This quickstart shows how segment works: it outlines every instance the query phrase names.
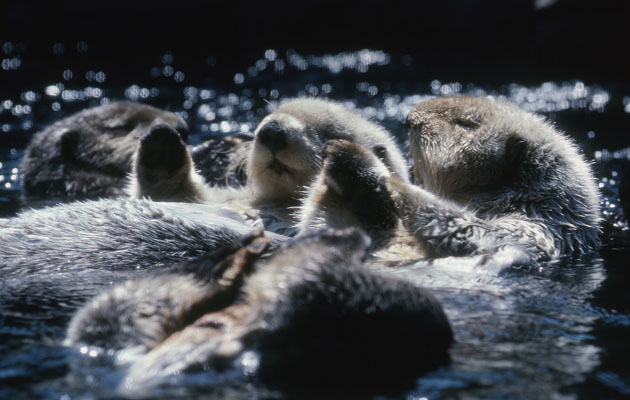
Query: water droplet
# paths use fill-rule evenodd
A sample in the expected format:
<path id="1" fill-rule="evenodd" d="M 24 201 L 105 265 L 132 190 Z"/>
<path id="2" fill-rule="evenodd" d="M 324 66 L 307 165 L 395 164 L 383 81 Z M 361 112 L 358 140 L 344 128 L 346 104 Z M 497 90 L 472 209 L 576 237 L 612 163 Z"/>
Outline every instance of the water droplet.
<path id="1" fill-rule="evenodd" d="M 272 61 L 276 60 L 277 55 L 276 51 L 272 49 L 267 49 L 269 50 L 266 50 L 264 55 L 265 57 L 268 61 Z"/>
<path id="2" fill-rule="evenodd" d="M 55 43 L 52 48 L 53 54 L 58 55 L 60 55 L 64 53 L 65 51 L 65 46 L 61 43 Z"/>
<path id="3" fill-rule="evenodd" d="M 45 88 L 45 93 L 49 96 L 54 97 L 59 95 L 61 91 L 60 90 L 56 85 L 50 85 Z"/>
<path id="4" fill-rule="evenodd" d="M 78 41 L 76 48 L 78 53 L 83 54 L 87 53 L 88 49 L 88 44 L 84 41 L 80 41 L 79 43 Z"/>
<path id="5" fill-rule="evenodd" d="M 15 50 L 15 46 L 11 42 L 7 42 L 3 44 L 3 49 L 4 53 L 8 55 L 9 54 L 13 52 Z"/>

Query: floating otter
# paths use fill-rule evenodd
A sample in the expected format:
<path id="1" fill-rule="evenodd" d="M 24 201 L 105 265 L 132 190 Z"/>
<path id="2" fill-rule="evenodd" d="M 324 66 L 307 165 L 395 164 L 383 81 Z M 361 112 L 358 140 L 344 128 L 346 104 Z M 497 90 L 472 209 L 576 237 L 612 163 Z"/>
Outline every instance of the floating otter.
<path id="1" fill-rule="evenodd" d="M 86 197 L 115 196 L 122 195 L 128 173 L 131 167 L 131 158 L 135 150 L 136 142 L 156 124 L 168 124 L 187 140 L 188 130 L 186 123 L 176 115 L 147 105 L 129 102 L 117 102 L 84 110 L 55 123 L 35 135 L 27 148 L 20 168 L 24 176 L 24 187 L 27 195 L 36 196 Z"/>
<path id="2" fill-rule="evenodd" d="M 404 182 L 409 182 L 407 165 L 394 141 L 386 131 L 340 105 L 330 101 L 300 98 L 286 102 L 261 122 L 254 132 L 254 141 L 245 143 L 239 150 L 234 168 L 246 168 L 247 188 L 238 189 L 209 187 L 196 170 L 186 146 L 173 129 L 165 125 L 157 126 L 140 141 L 135 155 L 133 173 L 128 191 L 132 198 L 150 197 L 154 200 L 204 202 L 216 204 L 228 201 L 240 201 L 240 208 L 245 209 L 253 206 L 263 218 L 266 229 L 285 234 L 295 234 L 294 226 L 297 221 L 291 211 L 301 204 L 309 187 L 322 167 L 322 152 L 328 140 L 341 139 L 364 146 L 369 151 L 377 151 L 387 155 L 387 167 Z"/>
<path id="3" fill-rule="evenodd" d="M 209 188 L 194 169 L 189 151 L 179 133 L 168 124 L 159 124 L 153 126 L 147 135 L 141 140 L 134 158 L 136 164 L 134 181 L 139 184 L 131 189 L 135 197 L 149 196 L 161 200 L 195 201 L 202 204 L 164 203 L 118 199 L 84 202 L 26 212 L 14 218 L 0 220 L 0 232 L 4 240 L 0 250 L 2 257 L 1 266 L 7 270 L 22 271 L 43 271 L 59 268 L 89 269 L 94 268 L 145 268 L 194 256 L 223 244 L 237 233 L 243 234 L 259 226 L 261 216 L 268 234 L 280 241 L 287 235 L 294 235 L 297 231 L 291 209 L 286 208 L 284 203 L 251 206 L 253 201 L 247 188 Z M 387 139 L 361 137 L 361 141 L 377 143 L 376 148 L 388 148 L 396 158 L 400 151 Z M 321 148 L 307 147 L 310 155 L 317 153 L 317 160 L 321 159 Z M 408 179 L 404 162 L 398 168 L 404 180 Z M 255 141 L 253 151 L 264 152 L 255 146 L 266 146 Z M 272 181 L 275 177 L 269 173 L 265 179 Z M 311 104 L 310 101 L 296 100 L 300 104 Z M 267 164 L 261 162 L 260 168 L 268 168 Z M 318 139 L 318 145 L 323 146 L 323 139 Z M 318 100 L 316 104 L 329 104 Z M 309 135 L 315 135 L 309 127 Z"/>
<path id="4" fill-rule="evenodd" d="M 408 180 L 408 167 L 394 140 L 384 129 L 342 106 L 331 101 L 309 98 L 301 98 L 286 102 L 261 122 L 255 132 L 255 139 L 242 153 L 246 167 L 249 185 L 254 194 L 254 201 L 258 203 L 289 199 L 301 198 L 304 187 L 308 186 L 321 167 L 321 152 L 326 141 L 334 139 L 343 139 L 360 144 L 370 150 L 377 146 L 383 147 L 390 154 L 392 171 L 404 180 Z"/>
<path id="5" fill-rule="evenodd" d="M 148 105 L 131 102 L 115 102 L 110 104 L 87 109 L 56 122 L 34 136 L 28 146 L 20 167 L 24 177 L 24 188 L 27 196 L 77 198 L 90 198 L 123 196 L 137 142 L 157 125 L 165 125 L 176 131 L 185 143 L 189 134 L 187 124 L 175 114 Z M 248 140 L 245 136 L 212 139 L 190 150 L 206 181 L 215 184 L 224 184 L 227 167 L 233 158 L 232 148 Z M 243 176 L 234 175 L 227 178 L 228 182 L 240 182 Z"/>
<path id="6" fill-rule="evenodd" d="M 429 292 L 408 282 L 380 274 L 361 265 L 370 240 L 357 230 L 326 230 L 285 243 L 267 262 L 257 259 L 264 251 L 268 239 L 254 235 L 220 251 L 168 272 L 117 286 L 99 296 L 80 310 L 72 320 L 65 343 L 74 346 L 96 346 L 125 352 L 129 366 L 122 388 L 139 391 L 163 382 L 170 376 L 201 366 L 218 369 L 239 365 L 239 358 L 247 358 L 248 374 L 273 382 L 339 383 L 352 384 L 371 382 L 384 386 L 416 377 L 419 373 L 446 361 L 453 336 L 447 319 L 439 303 Z"/>
<path id="7" fill-rule="evenodd" d="M 382 175 L 403 224 L 421 245 L 429 258 L 493 253 L 507 247 L 517 249 L 515 262 L 534 262 L 554 259 L 561 254 L 590 252 L 599 246 L 599 195 L 591 169 L 572 141 L 535 116 L 507 103 L 490 98 L 435 98 L 418 104 L 408 117 L 411 145 L 409 154 L 412 159 L 415 186 L 393 176 Z"/>

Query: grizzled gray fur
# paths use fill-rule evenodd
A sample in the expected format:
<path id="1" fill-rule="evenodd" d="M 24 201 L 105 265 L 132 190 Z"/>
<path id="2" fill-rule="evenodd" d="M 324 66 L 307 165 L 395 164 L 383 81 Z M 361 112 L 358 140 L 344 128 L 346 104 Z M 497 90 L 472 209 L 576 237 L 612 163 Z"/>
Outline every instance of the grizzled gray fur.
<path id="1" fill-rule="evenodd" d="M 4 274 L 45 273 L 55 271 L 74 269 L 78 271 L 89 269 L 139 269 L 163 266 L 211 251 L 232 242 L 236 238 L 255 229 L 244 222 L 236 212 L 200 204 L 162 203 L 122 198 L 96 201 L 78 202 L 37 210 L 26 211 L 13 218 L 0 219 L 0 270 Z M 275 240 L 282 240 L 282 236 L 272 235 Z"/>

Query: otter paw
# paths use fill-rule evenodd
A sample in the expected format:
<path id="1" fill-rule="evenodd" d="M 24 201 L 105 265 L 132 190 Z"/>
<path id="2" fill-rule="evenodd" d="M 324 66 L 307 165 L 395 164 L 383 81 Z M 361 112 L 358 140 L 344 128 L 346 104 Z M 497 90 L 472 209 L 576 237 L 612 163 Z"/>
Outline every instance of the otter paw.
<path id="1" fill-rule="evenodd" d="M 389 171 L 377 156 L 361 145 L 343 140 L 333 140 L 324 148 L 324 165 L 323 169 L 324 181 L 331 194 L 330 201 L 323 205 L 330 215 L 328 219 L 341 221 L 345 226 L 354 226 L 363 229 L 371 238 L 376 246 L 384 244 L 392 234 L 398 225 L 398 220 L 392 200 L 384 184 L 385 179 L 389 176 Z"/>
<path id="2" fill-rule="evenodd" d="M 176 130 L 167 125 L 155 125 L 150 132 L 141 139 L 138 150 L 137 161 L 138 173 L 142 172 L 147 177 L 152 177 L 152 172 L 159 173 L 170 173 L 175 172 L 188 163 L 189 157 L 187 147 L 180 135 Z"/>

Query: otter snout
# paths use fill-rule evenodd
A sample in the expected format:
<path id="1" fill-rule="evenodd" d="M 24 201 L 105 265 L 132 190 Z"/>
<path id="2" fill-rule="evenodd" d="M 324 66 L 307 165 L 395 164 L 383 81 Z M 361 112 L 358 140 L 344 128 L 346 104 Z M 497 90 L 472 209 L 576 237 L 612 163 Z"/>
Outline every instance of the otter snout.
<path id="1" fill-rule="evenodd" d="M 258 133 L 257 138 L 259 142 L 263 145 L 273 154 L 277 152 L 286 148 L 288 143 L 286 134 L 280 125 L 276 121 L 272 121 L 264 126 Z"/>

